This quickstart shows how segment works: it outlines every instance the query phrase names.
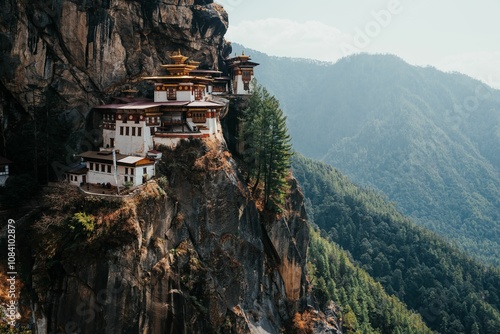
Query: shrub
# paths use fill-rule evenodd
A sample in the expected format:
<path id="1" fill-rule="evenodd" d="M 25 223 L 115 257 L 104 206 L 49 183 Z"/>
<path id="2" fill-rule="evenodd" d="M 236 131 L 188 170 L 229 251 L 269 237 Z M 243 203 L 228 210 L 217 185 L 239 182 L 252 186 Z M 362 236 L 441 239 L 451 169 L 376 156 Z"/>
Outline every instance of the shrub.
<path id="1" fill-rule="evenodd" d="M 75 232 L 75 237 L 76 237 L 82 234 L 88 237 L 94 232 L 95 228 L 95 217 L 87 214 L 83 212 L 78 212 L 73 215 L 73 217 L 69 220 L 68 225 L 71 230 Z"/>

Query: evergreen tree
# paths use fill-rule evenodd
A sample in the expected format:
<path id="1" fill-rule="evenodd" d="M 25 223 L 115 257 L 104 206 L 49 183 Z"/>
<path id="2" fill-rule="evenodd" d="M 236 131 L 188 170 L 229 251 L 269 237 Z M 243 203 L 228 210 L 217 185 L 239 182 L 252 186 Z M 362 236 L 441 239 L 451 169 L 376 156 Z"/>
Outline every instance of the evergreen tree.
<path id="1" fill-rule="evenodd" d="M 286 179 L 290 165 L 291 149 L 290 139 L 286 125 L 286 118 L 280 108 L 278 100 L 265 89 L 254 81 L 248 107 L 244 110 L 242 120 L 242 129 L 240 138 L 244 146 L 243 159 L 247 169 L 247 181 L 253 180 L 254 184 L 251 191 L 255 193 L 262 181 L 264 191 L 263 198 L 266 208 L 277 212 L 283 201 L 283 197 L 286 190 Z"/>

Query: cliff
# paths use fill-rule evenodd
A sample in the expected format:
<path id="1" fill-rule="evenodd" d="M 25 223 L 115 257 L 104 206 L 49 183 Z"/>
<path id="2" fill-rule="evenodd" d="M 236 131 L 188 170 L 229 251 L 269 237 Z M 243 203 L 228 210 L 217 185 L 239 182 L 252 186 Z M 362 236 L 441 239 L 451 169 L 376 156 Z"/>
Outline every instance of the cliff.
<path id="1" fill-rule="evenodd" d="M 309 236 L 302 195 L 294 179 L 290 178 L 285 210 L 278 216 L 262 215 L 238 172 L 238 166 L 222 143 L 210 140 L 187 142 L 174 151 L 165 150 L 160 170 L 164 177 L 158 178 L 128 197 L 85 196 L 76 189 L 60 184 L 47 189 L 41 206 L 19 221 L 19 265 L 22 269 L 23 293 L 20 302 L 24 322 L 31 323 L 38 333 L 276 333 L 292 327 L 308 303 L 308 286 L 305 271 Z M 139 95 L 146 96 L 152 92 L 139 78 L 156 74 L 160 64 L 168 63 L 168 55 L 177 50 L 201 62 L 201 68 L 219 69 L 221 65 L 228 19 L 222 7 L 209 1 L 188 0 L 96 1 L 67 0 L 34 2 L 6 0 L 0 3 L 0 77 L 1 121 L 0 152 L 16 162 L 16 173 L 34 174 L 37 181 L 56 178 L 61 166 L 73 162 L 73 155 L 99 146 L 101 138 L 92 121 L 90 110 L 129 87 L 139 89 Z M 226 135 L 232 147 L 238 146 L 233 132 L 237 129 L 237 118 L 226 124 Z M 305 314 L 316 316 L 310 308 Z"/>
<path id="2" fill-rule="evenodd" d="M 25 159 L 19 152 L 19 146 L 30 148 L 41 170 L 46 166 L 45 156 L 50 154 L 49 164 L 55 160 L 64 164 L 70 162 L 68 157 L 99 143 L 99 137 L 86 125 L 88 112 L 93 106 L 101 104 L 130 86 L 140 90 L 141 95 L 148 95 L 148 87 L 139 79 L 143 76 L 155 75 L 162 64 L 169 63 L 169 55 L 180 49 L 182 53 L 200 62 L 202 68 L 218 69 L 224 45 L 224 37 L 228 24 L 227 14 L 222 7 L 209 0 L 133 0 L 129 1 L 105 0 L 16 1 L 6 0 L 0 2 L 0 155 L 7 156 L 16 163 L 16 168 L 24 172 L 33 166 L 33 159 Z M 47 146 L 60 146 L 64 148 L 55 154 Z M 52 180 L 55 171 L 50 170 Z"/>
<path id="3" fill-rule="evenodd" d="M 140 191 L 123 199 L 84 197 L 75 190 L 56 189 L 46 197 L 44 215 L 34 226 L 34 239 L 39 241 L 34 249 L 35 259 L 31 281 L 38 329 L 42 332 L 131 333 L 277 333 L 290 323 L 297 311 L 303 311 L 306 305 L 307 282 L 304 271 L 309 237 L 302 194 L 292 178 L 285 212 L 271 221 L 264 221 L 240 176 L 235 161 L 217 142 L 187 142 L 174 151 L 166 151 L 160 169 L 167 176 L 150 182 Z M 71 221 L 77 211 L 95 218 L 91 229 L 84 233 Z"/>

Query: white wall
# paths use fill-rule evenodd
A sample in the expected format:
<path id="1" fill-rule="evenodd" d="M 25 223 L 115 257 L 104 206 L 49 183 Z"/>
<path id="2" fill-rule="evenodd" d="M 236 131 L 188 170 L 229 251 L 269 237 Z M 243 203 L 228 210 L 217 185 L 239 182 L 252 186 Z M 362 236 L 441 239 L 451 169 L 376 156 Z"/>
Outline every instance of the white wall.
<path id="1" fill-rule="evenodd" d="M 111 143 L 111 138 L 116 138 L 115 130 L 105 129 L 103 129 L 103 140 L 102 147 L 105 148 L 109 145 L 109 148 L 112 148 Z M 116 143 L 115 144 L 116 146 Z"/>
<path id="2" fill-rule="evenodd" d="M 156 147 L 160 146 L 164 146 L 172 148 L 174 148 L 180 143 L 181 139 L 182 138 L 175 138 L 159 137 L 155 137 L 154 139 L 155 145 Z"/>
<path id="3" fill-rule="evenodd" d="M 168 101 L 167 96 L 167 92 L 165 91 L 156 91 L 155 89 L 154 94 L 154 102 L 164 102 Z"/>
<path id="4" fill-rule="evenodd" d="M 155 176 L 155 166 L 152 165 L 132 167 L 117 165 L 117 176 L 118 186 L 123 187 L 126 182 L 132 182 L 134 187 L 143 184 L 143 175 L 146 175 L 146 181 Z M 114 186 L 116 186 L 114 175 L 114 168 L 112 163 L 103 164 L 106 166 L 104 172 L 101 171 L 101 163 L 99 163 L 99 171 L 93 170 L 90 170 L 90 162 L 87 162 L 87 168 L 89 168 L 87 180 L 88 183 L 95 184 L 109 183 Z M 111 173 L 108 173 L 108 165 L 111 165 Z M 76 184 L 76 186 L 80 184 L 81 180 Z M 144 173 L 144 168 L 146 168 L 146 173 Z M 94 170 L 96 166 L 94 161 Z"/>
<path id="5" fill-rule="evenodd" d="M 95 170 L 96 166 L 96 162 L 92 162 L 93 164 L 93 168 L 91 171 L 90 166 L 90 162 L 87 161 L 87 166 L 85 166 L 89 169 L 87 175 L 87 182 L 93 184 L 97 184 L 108 183 L 108 182 L 113 185 L 115 185 L 114 174 L 114 168 L 112 163 L 108 163 L 104 164 L 106 166 L 104 172 L 101 171 L 101 167 L 102 163 L 98 163 L 99 167 L 98 171 Z M 110 166 L 110 173 L 108 173 L 108 166 Z"/>
<path id="6" fill-rule="evenodd" d="M 233 93 L 236 94 L 250 94 L 250 90 L 245 90 L 244 87 L 243 76 L 241 75 L 237 75 L 234 80 L 235 82 L 233 85 Z M 249 87 L 250 89 L 250 84 Z"/>
<path id="7" fill-rule="evenodd" d="M 67 175 L 66 173 L 67 181 L 71 184 L 77 186 L 79 186 L 83 181 L 83 176 L 81 175 L 72 174 L 68 173 Z"/>
<path id="8" fill-rule="evenodd" d="M 137 123 L 128 121 L 127 123 L 123 123 L 122 121 L 118 121 L 116 125 L 115 136 L 115 148 L 120 151 L 121 154 L 132 155 L 140 155 L 145 156 L 148 151 L 153 149 L 154 145 L 150 130 L 146 125 L 144 121 Z M 138 136 L 138 128 L 141 128 L 141 136 Z M 135 134 L 133 137 L 132 132 L 133 134 L 132 128 L 135 128 Z M 123 127 L 123 135 L 121 135 L 121 127 Z M 127 126 L 129 129 L 128 136 L 126 130 Z"/>
<path id="9" fill-rule="evenodd" d="M 177 101 L 189 101 L 191 102 L 195 100 L 194 98 L 194 94 L 190 91 L 192 90 L 183 91 L 185 90 L 177 90 L 176 93 Z"/>

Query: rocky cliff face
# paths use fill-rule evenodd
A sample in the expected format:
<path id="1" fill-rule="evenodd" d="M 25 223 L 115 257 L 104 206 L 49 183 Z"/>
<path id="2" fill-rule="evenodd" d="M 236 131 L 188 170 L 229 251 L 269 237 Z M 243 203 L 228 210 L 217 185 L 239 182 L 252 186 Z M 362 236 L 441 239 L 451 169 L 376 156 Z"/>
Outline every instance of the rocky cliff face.
<path id="1" fill-rule="evenodd" d="M 55 193 L 47 205 L 48 214 L 35 225 L 39 242 L 32 278 L 35 295 L 37 326 L 43 332 L 118 333 L 278 333 L 290 323 L 296 312 L 305 309 L 307 286 L 304 270 L 309 237 L 302 195 L 292 179 L 285 212 L 274 220 L 265 222 L 251 199 L 230 155 L 213 142 L 184 144 L 174 152 L 166 152 L 162 169 L 168 177 L 149 184 L 140 192 L 119 202 L 102 199 Z M 83 211 L 96 217 L 94 232 L 74 239 L 67 232 L 66 223 L 75 211 Z"/>
<path id="2" fill-rule="evenodd" d="M 305 309 L 308 289 L 305 273 L 308 232 L 302 195 L 292 179 L 286 210 L 278 217 L 264 220 L 247 190 L 229 153 L 213 142 L 196 142 L 165 153 L 162 171 L 167 177 L 148 184 L 141 192 L 124 199 L 106 199 L 98 197 L 84 197 L 74 189 L 61 187 L 48 194 L 44 208 L 19 222 L 28 229 L 20 240 L 25 249 L 21 255 L 26 273 L 25 286 L 35 325 L 40 333 L 279 333 L 291 320 L 296 312 Z M 162 0 L 121 1 L 59 0 L 54 1 L 0 0 L 0 115 L 1 119 L 0 156 L 7 152 L 17 167 L 50 164 L 48 156 L 62 147 L 62 159 L 97 145 L 90 126 L 86 127 L 88 111 L 130 85 L 147 94 L 148 89 L 140 80 L 141 76 L 158 74 L 159 65 L 168 62 L 168 54 L 178 50 L 202 62 L 202 67 L 218 69 L 228 21 L 224 9 L 208 0 Z M 63 129 L 50 125 L 62 120 L 67 124 L 68 137 L 56 137 Z M 91 220 L 75 219 L 74 213 L 85 213 Z"/>
<path id="3" fill-rule="evenodd" d="M 42 124 L 55 122 L 55 118 L 64 118 L 77 138 L 85 136 L 85 121 L 90 108 L 101 103 L 130 85 L 141 90 L 146 95 L 146 90 L 140 79 L 142 76 L 159 74 L 160 64 L 168 63 L 170 54 L 179 49 L 185 54 L 201 62 L 201 67 L 217 69 L 224 44 L 223 37 L 227 29 L 228 17 L 223 8 L 209 0 L 133 0 L 129 1 L 109 0 L 58 0 L 54 1 L 2 0 L 0 4 L 0 155 L 14 155 L 18 145 L 15 133 L 21 131 L 24 123 L 33 122 L 40 129 Z"/>

